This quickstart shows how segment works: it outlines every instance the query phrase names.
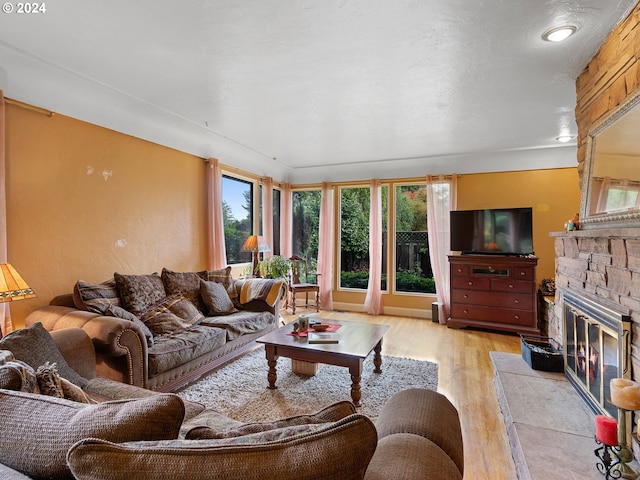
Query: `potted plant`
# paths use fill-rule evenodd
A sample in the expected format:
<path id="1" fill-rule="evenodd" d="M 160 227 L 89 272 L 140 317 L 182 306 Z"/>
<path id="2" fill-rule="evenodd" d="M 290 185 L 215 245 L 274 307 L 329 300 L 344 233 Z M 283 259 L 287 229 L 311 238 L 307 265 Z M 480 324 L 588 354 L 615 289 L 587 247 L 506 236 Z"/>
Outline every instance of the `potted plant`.
<path id="1" fill-rule="evenodd" d="M 259 265 L 261 275 L 265 278 L 286 278 L 290 268 L 290 262 L 288 258 L 279 255 L 275 255 L 261 261 Z"/>

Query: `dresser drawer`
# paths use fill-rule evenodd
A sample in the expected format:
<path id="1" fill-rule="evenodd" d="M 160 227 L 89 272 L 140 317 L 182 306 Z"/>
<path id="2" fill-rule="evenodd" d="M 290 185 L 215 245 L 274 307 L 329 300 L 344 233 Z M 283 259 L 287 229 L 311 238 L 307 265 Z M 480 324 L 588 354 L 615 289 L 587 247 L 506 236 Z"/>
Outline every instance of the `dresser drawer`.
<path id="1" fill-rule="evenodd" d="M 522 280 L 535 281 L 535 271 L 534 267 L 522 266 L 517 266 L 513 268 L 513 280 Z"/>
<path id="2" fill-rule="evenodd" d="M 493 291 L 526 293 L 531 294 L 535 292 L 535 284 L 530 281 L 520 281 L 505 279 L 493 279 L 491 282 L 491 290 Z"/>
<path id="3" fill-rule="evenodd" d="M 453 291 L 451 296 L 453 304 L 458 303 L 468 305 L 480 305 L 516 309 L 529 310 L 533 309 L 535 299 L 533 295 L 529 294 L 513 293 L 498 293 L 482 291 L 457 289 Z"/>
<path id="4" fill-rule="evenodd" d="M 528 326 L 534 324 L 534 312 L 529 310 L 517 310 L 504 308 L 500 309 L 492 307 L 473 305 L 453 304 L 451 310 L 451 317 L 458 319 L 486 321 L 499 324 L 506 324 Z"/>
<path id="5" fill-rule="evenodd" d="M 467 265 L 452 265 L 451 268 L 451 276 L 452 278 L 458 276 L 465 276 L 465 277 L 469 275 L 469 266 Z"/>
<path id="6" fill-rule="evenodd" d="M 453 277 L 451 280 L 451 286 L 455 289 L 467 289 L 488 290 L 490 289 L 491 283 L 490 279 L 486 278 L 468 277 Z"/>

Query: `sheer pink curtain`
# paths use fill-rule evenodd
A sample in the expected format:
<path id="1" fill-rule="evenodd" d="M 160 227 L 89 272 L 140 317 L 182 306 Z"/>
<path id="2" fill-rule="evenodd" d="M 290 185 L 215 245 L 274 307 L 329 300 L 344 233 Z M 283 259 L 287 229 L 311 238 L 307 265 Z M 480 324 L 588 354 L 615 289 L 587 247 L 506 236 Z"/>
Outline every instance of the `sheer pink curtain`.
<path id="1" fill-rule="evenodd" d="M 445 324 L 449 316 L 450 306 L 450 275 L 447 255 L 450 253 L 450 225 L 449 212 L 456 209 L 457 187 L 457 177 L 454 173 L 451 177 L 439 176 L 435 177 L 428 175 L 426 179 L 427 185 L 427 222 L 430 259 L 435 281 L 437 302 L 440 303 L 439 316 L 439 323 Z"/>
<path id="2" fill-rule="evenodd" d="M 318 272 L 320 275 L 318 279 L 321 295 L 321 307 L 325 310 L 333 310 L 332 290 L 334 251 L 334 195 L 332 183 L 323 182 L 319 224 Z"/>
<path id="3" fill-rule="evenodd" d="M 270 177 L 262 178 L 262 235 L 269 247 L 273 250 L 273 179 Z M 272 257 L 272 251 L 262 253 L 264 258 Z"/>
<path id="4" fill-rule="evenodd" d="M 7 263 L 7 250 L 6 193 L 5 150 L 5 103 L 2 89 L 0 89 L 0 183 L 0 263 Z M 12 325 L 9 306 L 5 303 L 0 303 L 0 332 L 3 336 L 12 331 Z"/>
<path id="5" fill-rule="evenodd" d="M 367 314 L 378 315 L 383 312 L 383 307 L 381 287 L 382 259 L 382 212 L 381 189 L 381 182 L 376 178 L 371 181 L 370 195 L 369 242 L 369 276 L 367 292 L 364 304 L 364 309 Z"/>
<path id="6" fill-rule="evenodd" d="M 206 166 L 207 192 L 207 228 L 208 238 L 207 251 L 208 263 L 207 268 L 211 270 L 225 268 L 227 263 L 226 256 L 226 250 L 224 234 L 224 225 L 222 209 L 222 171 L 218 159 L 214 158 L 210 158 Z"/>
<path id="7" fill-rule="evenodd" d="M 281 255 L 287 258 L 292 257 L 292 195 L 291 186 L 288 182 L 281 184 L 281 214 L 280 237 L 280 243 Z"/>

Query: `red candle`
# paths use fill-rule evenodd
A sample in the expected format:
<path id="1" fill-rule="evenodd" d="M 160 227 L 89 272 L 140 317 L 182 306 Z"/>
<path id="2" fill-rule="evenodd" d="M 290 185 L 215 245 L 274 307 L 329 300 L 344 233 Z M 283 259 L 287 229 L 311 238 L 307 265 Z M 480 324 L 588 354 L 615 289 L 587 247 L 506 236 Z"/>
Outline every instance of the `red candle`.
<path id="1" fill-rule="evenodd" d="M 608 446 L 614 446 L 618 445 L 617 421 L 610 417 L 603 415 L 596 415 L 596 439 L 600 442 Z"/>

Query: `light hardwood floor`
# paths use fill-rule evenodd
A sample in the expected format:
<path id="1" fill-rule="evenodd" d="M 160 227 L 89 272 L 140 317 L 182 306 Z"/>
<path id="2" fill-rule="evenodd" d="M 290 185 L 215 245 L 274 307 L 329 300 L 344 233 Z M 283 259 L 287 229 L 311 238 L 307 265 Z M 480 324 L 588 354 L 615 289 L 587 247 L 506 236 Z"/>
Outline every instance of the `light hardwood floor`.
<path id="1" fill-rule="evenodd" d="M 463 433 L 465 461 L 465 480 L 513 480 L 517 478 L 501 413 L 497 401 L 492 364 L 489 355 L 489 351 L 501 351 L 520 354 L 520 341 L 518 336 L 474 330 L 461 330 L 451 329 L 426 319 L 390 316 L 373 316 L 349 312 L 321 312 L 317 314 L 312 310 L 298 309 L 296 316 L 282 310 L 281 314 L 287 323 L 296 319 L 299 313 L 309 313 L 325 319 L 340 319 L 387 324 L 391 326 L 383 341 L 383 355 L 432 361 L 439 365 L 438 391 L 446 396 L 458 409 Z"/>

